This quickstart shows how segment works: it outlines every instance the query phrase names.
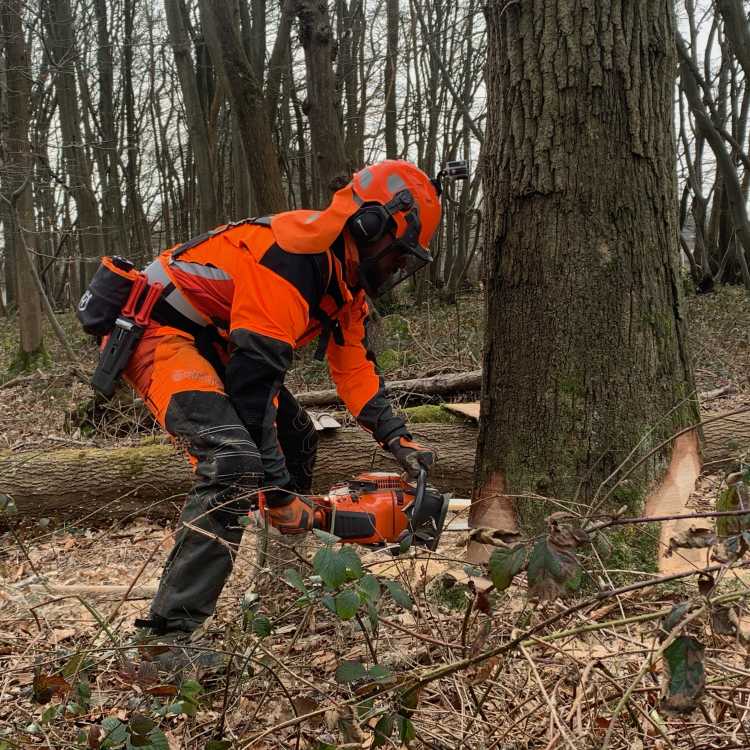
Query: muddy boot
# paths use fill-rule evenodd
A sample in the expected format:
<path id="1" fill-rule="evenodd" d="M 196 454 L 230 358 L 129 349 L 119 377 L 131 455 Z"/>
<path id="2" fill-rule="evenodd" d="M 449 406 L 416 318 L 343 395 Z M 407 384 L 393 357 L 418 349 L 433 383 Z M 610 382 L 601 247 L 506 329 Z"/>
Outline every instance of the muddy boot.
<path id="1" fill-rule="evenodd" d="M 211 644 L 206 640 L 186 631 L 174 631 L 156 635 L 151 630 L 143 630 L 138 633 L 135 640 L 139 653 L 144 660 L 153 663 L 161 674 L 180 678 L 189 674 L 199 676 L 220 672 L 225 667 L 225 661 L 222 655 L 211 649 Z"/>

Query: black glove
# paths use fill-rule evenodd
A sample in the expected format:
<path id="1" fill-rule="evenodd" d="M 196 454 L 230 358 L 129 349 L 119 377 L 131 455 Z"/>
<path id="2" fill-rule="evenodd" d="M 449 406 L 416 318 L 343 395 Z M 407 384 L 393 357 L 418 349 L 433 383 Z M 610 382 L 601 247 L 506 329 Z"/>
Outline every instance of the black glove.
<path id="1" fill-rule="evenodd" d="M 428 469 L 437 461 L 437 455 L 432 449 L 422 446 L 414 442 L 409 438 L 401 436 L 392 439 L 388 442 L 387 447 L 404 469 L 411 479 L 416 479 L 419 473 L 420 469 Z"/>

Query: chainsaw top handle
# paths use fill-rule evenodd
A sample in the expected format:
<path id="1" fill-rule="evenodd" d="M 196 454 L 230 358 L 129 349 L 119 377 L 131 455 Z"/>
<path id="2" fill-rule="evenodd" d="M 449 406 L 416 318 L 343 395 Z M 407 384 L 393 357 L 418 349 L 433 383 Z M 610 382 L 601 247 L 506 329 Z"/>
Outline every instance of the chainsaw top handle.
<path id="1" fill-rule="evenodd" d="M 420 513 L 424 499 L 427 485 L 427 472 L 425 468 L 420 468 L 417 476 L 415 488 L 415 496 L 412 504 L 411 505 L 411 514 L 413 519 L 420 518 Z"/>

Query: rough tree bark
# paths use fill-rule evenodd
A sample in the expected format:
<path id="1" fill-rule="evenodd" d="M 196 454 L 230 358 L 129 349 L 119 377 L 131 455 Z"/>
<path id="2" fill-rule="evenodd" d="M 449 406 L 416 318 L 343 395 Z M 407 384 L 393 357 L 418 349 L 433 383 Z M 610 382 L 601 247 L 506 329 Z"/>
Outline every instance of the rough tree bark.
<path id="1" fill-rule="evenodd" d="M 750 78 L 750 26 L 748 20 L 747 12 L 743 7 L 742 0 L 717 0 L 716 7 L 724 21 L 724 32 L 730 43 L 733 51 L 746 76 Z"/>
<path id="2" fill-rule="evenodd" d="M 277 157 L 273 142 L 266 103 L 263 95 L 262 84 L 257 78 L 243 46 L 230 4 L 200 0 L 201 18 L 212 60 L 224 82 L 245 139 L 245 155 L 254 193 L 256 210 L 260 214 L 268 214 L 283 211 L 287 206 Z"/>
<path id="3" fill-rule="evenodd" d="M 112 50 L 113 45 L 107 17 L 108 9 L 107 0 L 95 0 L 94 9 L 97 20 L 97 68 L 99 83 L 99 112 L 101 136 L 101 155 L 99 159 L 102 196 L 102 218 L 103 240 L 108 253 L 126 254 L 125 230 L 120 180 L 119 157 L 117 150 L 118 143 L 114 110 L 114 66 Z"/>
<path id="4" fill-rule="evenodd" d="M 538 529 L 543 516 L 560 506 L 509 500 L 510 494 L 536 493 L 585 504 L 634 447 L 638 459 L 676 429 L 696 421 L 698 414 L 685 330 L 677 254 L 675 149 L 673 140 L 674 20 L 671 0 L 645 3 L 634 0 L 545 0 L 533 4 L 495 0 L 487 6 L 489 52 L 487 68 L 488 116 L 484 160 L 487 220 L 485 225 L 487 324 L 479 440 L 471 523 L 503 528 L 514 508 L 524 527 Z M 639 502 L 648 483 L 659 475 L 667 456 L 659 451 L 633 483 L 614 492 L 612 503 Z"/>
<path id="5" fill-rule="evenodd" d="M 389 160 L 398 158 L 397 126 L 396 72 L 398 59 L 399 0 L 387 0 L 386 4 L 387 20 L 387 49 L 384 73 L 385 103 L 385 138 L 386 156 Z"/>
<path id="6" fill-rule="evenodd" d="M 171 43 L 184 103 L 190 140 L 196 163 L 199 196 L 200 218 L 198 226 L 199 232 L 203 232 L 217 225 L 219 221 L 214 180 L 215 167 L 212 163 L 206 119 L 201 103 L 192 57 L 190 53 L 191 44 L 188 34 L 184 14 L 187 12 L 183 0 L 165 0 L 165 8 Z"/>
<path id="7" fill-rule="evenodd" d="M 92 275 L 98 265 L 98 258 L 104 254 L 101 224 L 97 202 L 92 185 L 92 168 L 86 152 L 81 127 L 81 114 L 76 77 L 76 64 L 78 60 L 78 53 L 71 9 L 68 0 L 50 0 L 46 5 L 45 21 L 48 47 L 52 64 L 56 70 L 54 79 L 60 116 L 60 126 L 63 144 L 63 151 L 70 190 L 76 204 L 78 232 L 83 259 L 82 267 L 85 281 Z"/>
<path id="8" fill-rule="evenodd" d="M 0 5 L 0 27 L 5 44 L 7 95 L 7 121 L 5 144 L 6 152 L 3 187 L 10 192 L 1 198 L 9 209 L 5 217 L 10 223 L 5 232 L 13 237 L 15 268 L 5 270 L 15 274 L 18 310 L 19 334 L 19 350 L 15 365 L 21 370 L 33 365 L 37 358 L 44 355 L 41 306 L 29 263 L 29 254 L 24 251 L 24 243 L 28 242 L 34 230 L 32 195 L 30 179 L 32 173 L 31 150 L 28 132 L 30 118 L 31 80 L 29 65 L 29 50 L 25 40 L 22 22 L 24 9 L 21 0 L 1 0 Z"/>
<path id="9" fill-rule="evenodd" d="M 132 513 L 171 514 L 180 506 L 191 483 L 191 471 L 186 459 L 168 443 L 129 448 L 73 449 L 0 456 L 0 490 L 13 496 L 21 516 L 28 519 L 49 516 L 71 519 L 90 515 L 100 521 Z M 371 436 L 356 427 L 322 433 L 315 473 L 314 492 L 325 492 L 334 484 L 365 471 L 401 471 L 393 458 L 378 448 Z M 441 459 L 431 474 L 431 481 L 444 492 L 453 492 L 464 497 L 470 492 L 477 430 L 475 426 L 428 425 L 414 425 L 413 433 L 418 440 L 437 446 Z M 68 480 L 72 476 L 77 477 L 74 485 Z"/>
<path id="10" fill-rule="evenodd" d="M 347 182 L 352 171 L 347 160 L 336 89 L 336 83 L 332 62 L 335 45 L 326 2 L 319 0 L 296 0 L 295 10 L 299 20 L 301 42 L 305 52 L 307 97 L 304 106 L 310 122 L 311 138 L 320 181 L 324 191 L 322 202 L 327 203 L 329 198 L 325 191 L 334 191 Z"/>

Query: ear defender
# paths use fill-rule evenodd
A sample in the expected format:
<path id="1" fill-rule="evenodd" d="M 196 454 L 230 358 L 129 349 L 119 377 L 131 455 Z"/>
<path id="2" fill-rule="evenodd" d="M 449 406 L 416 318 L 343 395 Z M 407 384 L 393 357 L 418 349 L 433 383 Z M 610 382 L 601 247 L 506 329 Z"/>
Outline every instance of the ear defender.
<path id="1" fill-rule="evenodd" d="M 381 205 L 371 205 L 369 206 L 364 206 L 351 217 L 348 222 L 348 227 L 351 234 L 355 241 L 360 243 L 369 244 L 376 242 L 384 235 L 390 224 L 391 218 L 387 210 Z"/>

